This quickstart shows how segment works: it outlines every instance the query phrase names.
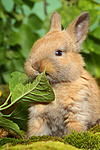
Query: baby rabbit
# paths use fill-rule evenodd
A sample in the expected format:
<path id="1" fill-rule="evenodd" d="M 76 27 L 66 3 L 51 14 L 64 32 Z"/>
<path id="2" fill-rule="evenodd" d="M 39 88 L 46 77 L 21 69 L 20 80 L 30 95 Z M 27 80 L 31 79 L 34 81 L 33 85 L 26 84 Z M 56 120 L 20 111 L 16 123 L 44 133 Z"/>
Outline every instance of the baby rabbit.
<path id="1" fill-rule="evenodd" d="M 78 131 L 76 132 L 81 132 L 95 125 L 99 122 L 100 118 L 100 92 L 98 87 L 96 83 L 90 74 L 86 71 L 84 67 L 85 65 L 84 61 L 82 57 L 79 53 L 81 49 L 81 46 L 85 39 L 88 32 L 89 26 L 89 21 L 90 17 L 88 12 L 85 12 L 78 16 L 69 26 L 67 30 L 61 30 L 61 20 L 60 15 L 56 12 L 54 12 L 51 18 L 50 31 L 42 38 L 35 43 L 27 60 L 25 64 L 25 68 L 27 75 L 35 79 L 37 75 L 43 72 L 46 67 L 46 75 L 55 93 L 55 100 L 48 104 L 31 104 L 29 111 L 28 130 L 27 135 L 27 139 L 33 135 L 49 135 L 63 137 L 61 136 L 65 134 L 69 134 L 72 129 Z"/>

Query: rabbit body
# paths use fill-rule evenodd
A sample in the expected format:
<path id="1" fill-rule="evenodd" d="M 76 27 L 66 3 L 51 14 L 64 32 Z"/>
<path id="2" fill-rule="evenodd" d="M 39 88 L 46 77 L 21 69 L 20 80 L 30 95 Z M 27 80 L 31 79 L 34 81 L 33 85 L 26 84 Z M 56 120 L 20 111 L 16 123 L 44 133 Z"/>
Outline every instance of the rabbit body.
<path id="1" fill-rule="evenodd" d="M 43 72 L 46 67 L 46 75 L 55 93 L 55 100 L 48 104 L 31 104 L 29 111 L 28 130 L 27 134 L 27 138 L 33 135 L 49 135 L 62 137 L 62 135 L 70 133 L 71 129 L 75 130 L 78 132 L 80 132 L 90 128 L 98 123 L 100 119 L 100 91 L 96 83 L 93 78 L 84 68 L 85 64 L 83 59 L 79 52 L 81 50 L 81 46 L 86 37 L 88 31 L 89 23 L 89 14 L 86 12 L 83 13 L 74 20 L 70 25 L 67 30 L 61 30 L 61 24 L 60 15 L 56 12 L 52 14 L 51 22 L 50 31 L 41 39 L 37 41 L 34 45 L 28 58 L 25 64 L 25 69 L 27 74 L 34 79 L 39 73 Z"/>

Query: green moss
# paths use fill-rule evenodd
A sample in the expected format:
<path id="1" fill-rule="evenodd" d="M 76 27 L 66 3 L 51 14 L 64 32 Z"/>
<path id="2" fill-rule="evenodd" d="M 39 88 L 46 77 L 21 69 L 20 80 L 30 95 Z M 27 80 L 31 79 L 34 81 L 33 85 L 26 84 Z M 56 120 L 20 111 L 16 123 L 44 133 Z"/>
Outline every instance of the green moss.
<path id="1" fill-rule="evenodd" d="M 11 143 L 11 145 L 21 144 L 25 141 L 21 139 L 10 138 L 4 137 L 0 139 L 0 147 L 6 144 L 7 143 Z"/>
<path id="2" fill-rule="evenodd" d="M 43 142 L 37 142 L 27 145 L 18 145 L 10 147 L 8 147 L 8 150 L 23 150 L 21 149 L 26 150 L 78 150 L 78 148 L 76 148 L 70 145 L 62 143 L 63 142 L 55 141 L 57 142 L 53 141 L 49 141 L 47 142 L 41 141 Z M 3 149 L 3 150 L 7 148 L 6 147 L 4 148 Z"/>
<path id="3" fill-rule="evenodd" d="M 56 141 L 63 142 L 63 139 L 62 139 L 58 137 L 54 137 L 46 135 L 42 135 L 44 136 L 33 136 L 29 139 L 20 139 L 10 138 L 4 137 L 0 139 L 0 147 L 1 147 L 7 143 L 8 143 L 13 146 L 14 145 L 20 144 L 24 144 L 24 145 L 28 144 L 32 142 L 46 141 L 51 141 L 49 140 Z"/>
<path id="4" fill-rule="evenodd" d="M 72 145 L 79 148 L 90 149 L 92 150 L 93 149 L 99 150 L 100 146 L 99 148 L 100 137 L 99 137 L 96 135 L 88 131 L 89 132 L 77 133 L 76 131 L 72 131 L 69 135 L 65 136 L 64 142 Z"/>
<path id="5" fill-rule="evenodd" d="M 96 125 L 98 126 L 95 126 L 88 131 L 95 133 L 98 132 L 100 132 L 100 125 Z"/>
<path id="6" fill-rule="evenodd" d="M 42 141 L 54 140 L 53 139 L 53 137 L 52 136 L 44 135 L 42 136 L 34 136 L 30 137 L 30 139 L 29 140 L 33 142 Z"/>
<path id="7" fill-rule="evenodd" d="M 32 136 L 30 139 L 30 141 L 34 142 L 41 141 L 50 141 L 48 140 L 57 141 L 63 142 L 63 139 L 58 137 L 54 137 L 46 135 L 42 135 L 44 136 Z"/>
<path id="8" fill-rule="evenodd" d="M 87 132 L 79 133 L 75 133 L 77 132 L 73 131 L 68 135 L 66 135 L 64 139 L 58 137 L 54 137 L 46 135 L 40 136 L 33 136 L 29 138 L 31 139 L 20 139 L 10 138 L 4 137 L 0 139 L 0 148 L 3 147 L 1 148 L 5 147 L 5 146 L 7 142 L 10 146 L 14 146 L 20 144 L 23 146 L 25 145 L 29 145 L 31 147 L 30 143 L 31 144 L 34 145 L 35 143 L 35 146 L 37 141 L 37 144 L 41 142 L 41 141 L 45 143 L 49 143 L 47 142 L 51 141 L 55 143 L 58 142 L 61 144 L 61 143 L 67 146 L 69 144 L 74 146 L 78 148 L 85 149 L 94 150 L 92 149 L 99 150 L 100 150 L 100 125 L 99 125 L 97 126 L 96 126 L 91 129 Z"/>

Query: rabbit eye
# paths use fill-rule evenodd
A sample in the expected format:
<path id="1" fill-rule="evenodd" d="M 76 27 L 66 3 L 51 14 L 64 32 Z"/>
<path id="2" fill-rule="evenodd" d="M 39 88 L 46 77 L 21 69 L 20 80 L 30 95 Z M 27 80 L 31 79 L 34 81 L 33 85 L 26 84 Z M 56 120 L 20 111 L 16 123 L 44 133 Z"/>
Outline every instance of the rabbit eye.
<path id="1" fill-rule="evenodd" d="M 55 55 L 58 56 L 62 56 L 62 52 L 63 51 L 59 50 L 57 51 L 56 51 Z"/>

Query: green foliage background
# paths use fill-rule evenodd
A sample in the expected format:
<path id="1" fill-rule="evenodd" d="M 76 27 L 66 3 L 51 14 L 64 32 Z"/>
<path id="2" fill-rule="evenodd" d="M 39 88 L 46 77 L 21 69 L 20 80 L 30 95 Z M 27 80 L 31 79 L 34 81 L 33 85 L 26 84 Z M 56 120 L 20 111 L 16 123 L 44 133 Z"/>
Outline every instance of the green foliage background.
<path id="1" fill-rule="evenodd" d="M 89 33 L 86 40 L 83 45 L 82 55 L 83 55 L 86 62 L 86 67 L 89 71 L 96 79 L 100 77 L 100 0 L 0 0 L 0 84 L 7 84 L 9 80 L 11 72 L 16 71 L 24 71 L 24 63 L 28 56 L 32 47 L 32 46 L 36 40 L 42 37 L 49 31 L 50 21 L 51 16 L 54 11 L 56 11 L 61 14 L 62 22 L 62 27 L 66 29 L 68 26 L 73 20 L 77 16 L 84 11 L 88 11 L 90 14 L 91 19 L 90 20 L 90 24 Z"/>

